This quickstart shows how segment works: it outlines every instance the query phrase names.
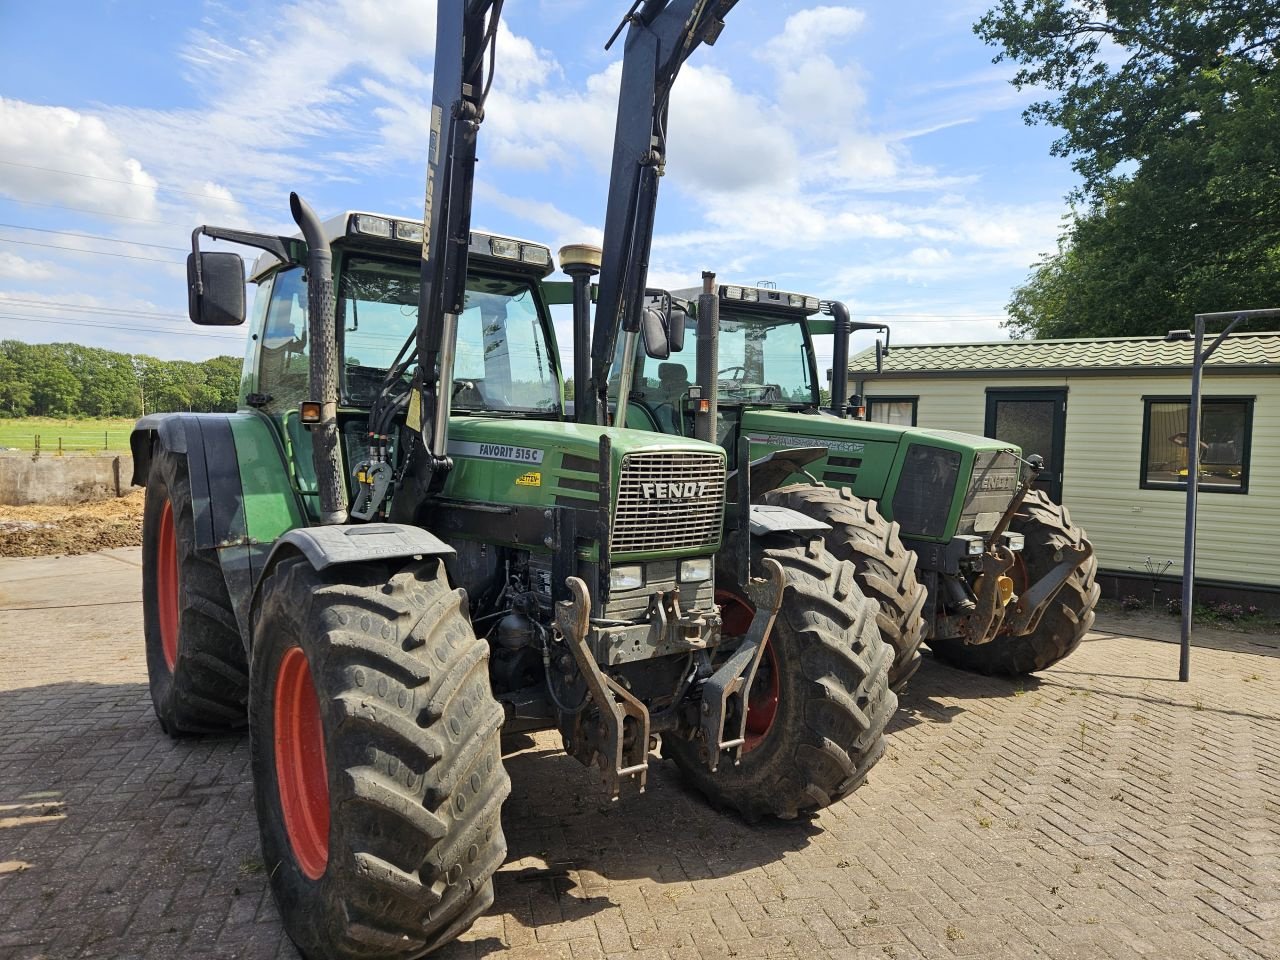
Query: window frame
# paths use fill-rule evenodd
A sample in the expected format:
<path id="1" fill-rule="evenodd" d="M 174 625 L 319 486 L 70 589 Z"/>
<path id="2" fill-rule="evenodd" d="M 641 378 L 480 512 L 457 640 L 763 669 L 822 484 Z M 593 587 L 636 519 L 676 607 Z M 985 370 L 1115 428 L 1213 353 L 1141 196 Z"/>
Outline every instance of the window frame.
<path id="1" fill-rule="evenodd" d="M 1203 412 L 1206 405 L 1217 403 L 1233 403 L 1244 404 L 1243 444 L 1241 454 L 1242 475 L 1238 487 L 1228 487 L 1216 484 L 1206 484 L 1202 477 L 1198 485 L 1198 492 L 1234 495 L 1248 495 L 1251 469 L 1252 437 L 1256 395 L 1201 395 L 1201 424 L 1203 424 Z M 1188 490 L 1187 480 L 1178 481 L 1148 480 L 1150 443 L 1151 409 L 1154 403 L 1180 403 L 1188 405 L 1188 415 L 1191 399 L 1189 395 L 1144 395 L 1139 474 L 1139 489 L 1184 492 Z"/>
<path id="2" fill-rule="evenodd" d="M 909 403 L 911 407 L 911 420 L 910 427 L 918 427 L 918 414 L 919 396 L 868 396 L 863 397 L 863 402 L 866 409 L 867 422 L 881 423 L 886 426 L 903 426 L 901 425 L 872 420 L 871 415 L 871 408 L 873 403 Z"/>

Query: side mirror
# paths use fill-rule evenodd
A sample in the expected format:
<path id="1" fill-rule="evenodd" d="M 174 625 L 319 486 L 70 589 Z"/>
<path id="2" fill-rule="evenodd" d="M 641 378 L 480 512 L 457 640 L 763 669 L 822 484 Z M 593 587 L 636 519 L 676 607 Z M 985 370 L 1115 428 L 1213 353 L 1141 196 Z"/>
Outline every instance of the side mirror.
<path id="1" fill-rule="evenodd" d="M 643 310 L 641 320 L 641 331 L 647 356 L 653 359 L 662 360 L 668 359 L 670 355 L 670 346 L 666 326 L 666 311 L 658 306 L 646 306 Z"/>
<path id="2" fill-rule="evenodd" d="M 189 317 L 196 325 L 231 326 L 243 324 L 245 317 L 245 278 L 243 261 L 238 254 L 227 252 L 202 252 L 189 254 L 187 261 L 187 277 L 189 296 Z"/>
<path id="3" fill-rule="evenodd" d="M 688 315 L 685 309 L 673 303 L 668 311 L 667 320 L 667 329 L 670 351 L 680 353 L 684 348 Z"/>
<path id="4" fill-rule="evenodd" d="M 883 373 L 883 358 L 886 351 L 881 341 L 877 339 L 875 346 L 876 369 L 878 374 Z"/>

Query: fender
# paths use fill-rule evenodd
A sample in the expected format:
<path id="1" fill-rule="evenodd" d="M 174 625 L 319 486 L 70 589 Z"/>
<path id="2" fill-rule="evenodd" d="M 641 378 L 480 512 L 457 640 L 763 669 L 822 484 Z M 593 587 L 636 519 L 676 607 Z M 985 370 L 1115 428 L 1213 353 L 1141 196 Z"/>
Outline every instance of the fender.
<path id="1" fill-rule="evenodd" d="M 750 533 L 753 538 L 781 532 L 808 533 L 819 533 L 832 529 L 830 525 L 787 507 L 761 504 L 750 505 L 749 520 Z"/>
<path id="2" fill-rule="evenodd" d="M 367 523 L 352 525 L 331 525 L 291 529 L 276 541 L 266 562 L 263 577 L 284 556 L 290 553 L 301 553 L 317 572 L 338 565 L 428 556 L 443 556 L 452 559 L 455 554 L 454 548 L 425 529 L 411 525 L 394 523 Z"/>
<path id="3" fill-rule="evenodd" d="M 307 513 L 293 484 L 281 442 L 273 422 L 255 411 L 230 414 L 153 414 L 138 420 L 129 440 L 134 457 L 134 484 L 145 485 L 156 445 L 186 458 L 190 484 L 196 549 L 216 551 L 242 637 L 248 638 L 249 614 L 254 585 L 274 542 L 285 532 L 307 524 Z"/>
<path id="4" fill-rule="evenodd" d="M 343 525 L 326 525 L 296 528 L 287 532 L 274 543 L 255 583 L 246 616 L 246 626 L 242 634 L 248 648 L 252 649 L 252 625 L 255 613 L 260 606 L 262 585 L 278 563 L 292 556 L 303 556 L 317 572 L 348 564 L 437 556 L 443 557 L 447 565 L 451 567 L 456 555 L 455 549 L 423 528 L 400 523 L 367 523 Z"/>

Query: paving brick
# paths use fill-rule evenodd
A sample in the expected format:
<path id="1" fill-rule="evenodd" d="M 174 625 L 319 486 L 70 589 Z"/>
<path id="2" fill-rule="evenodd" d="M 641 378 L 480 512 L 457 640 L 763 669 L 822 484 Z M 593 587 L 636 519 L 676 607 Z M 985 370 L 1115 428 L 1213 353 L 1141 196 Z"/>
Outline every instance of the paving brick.
<path id="1" fill-rule="evenodd" d="M 903 698 L 886 757 L 856 795 L 807 822 L 748 824 L 713 810 L 685 788 L 670 764 L 654 764 L 647 794 L 608 803 L 588 772 L 559 752 L 556 737 L 543 734 L 505 759 L 514 785 L 503 819 L 511 854 L 495 881 L 496 904 L 441 960 L 477 960 L 503 950 L 519 960 L 725 960 L 736 957 L 872 958 L 1025 957 L 1280 960 L 1280 646 L 1209 632 L 1210 645 L 1196 650 L 1192 684 L 1175 683 L 1176 646 L 1098 632 L 1068 660 L 1037 678 L 1009 681 L 960 674 L 928 659 Z M 0 609 L 0 959 L 229 957 L 294 959 L 262 873 L 245 738 L 172 741 L 161 734 L 150 711 L 137 605 L 106 603 L 137 592 L 137 567 L 91 557 L 41 562 L 49 583 L 12 561 L 0 561 L 0 608 L 11 607 L 9 583 L 104 601 L 103 606 L 33 613 Z"/>

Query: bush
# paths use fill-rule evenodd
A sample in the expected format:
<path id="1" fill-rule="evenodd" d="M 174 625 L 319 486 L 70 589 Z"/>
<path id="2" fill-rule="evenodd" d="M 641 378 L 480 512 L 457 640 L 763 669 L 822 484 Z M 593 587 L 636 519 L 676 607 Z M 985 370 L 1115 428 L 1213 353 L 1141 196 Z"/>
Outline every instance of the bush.
<path id="1" fill-rule="evenodd" d="M 1171 597 L 1166 602 L 1166 606 L 1167 612 L 1173 615 L 1181 615 L 1182 611 L 1182 601 L 1180 597 Z"/>
<path id="2" fill-rule="evenodd" d="M 1121 603 L 1122 610 L 1131 611 L 1140 609 L 1143 605 L 1143 601 L 1137 597 L 1129 595 L 1122 598 Z"/>

